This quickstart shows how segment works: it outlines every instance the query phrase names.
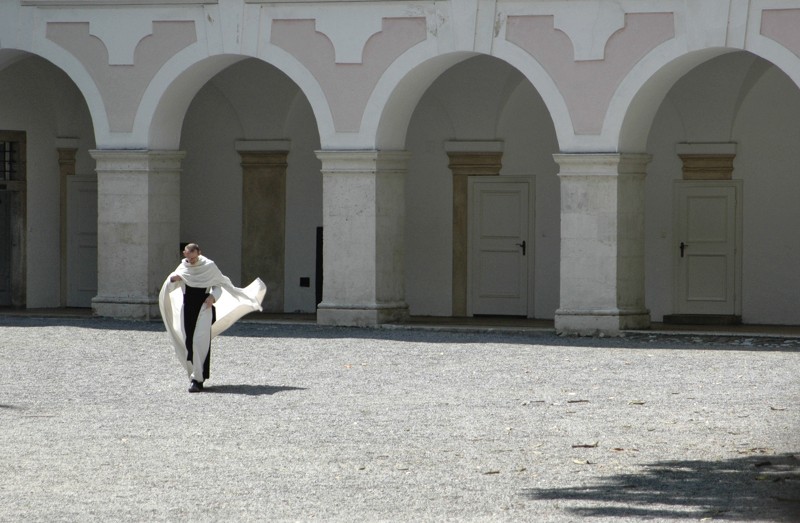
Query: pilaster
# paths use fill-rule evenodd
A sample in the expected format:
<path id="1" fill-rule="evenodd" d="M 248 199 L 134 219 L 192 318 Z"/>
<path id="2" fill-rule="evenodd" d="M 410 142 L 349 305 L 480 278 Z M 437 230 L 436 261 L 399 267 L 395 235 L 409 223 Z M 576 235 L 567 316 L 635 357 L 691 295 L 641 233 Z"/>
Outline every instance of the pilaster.
<path id="1" fill-rule="evenodd" d="M 641 154 L 557 154 L 553 156 L 560 167 L 561 193 L 561 229 L 560 308 L 556 311 L 555 326 L 559 333 L 617 335 L 621 330 L 648 328 L 650 323 L 649 311 L 645 308 L 644 273 L 644 191 L 645 167 L 651 157 Z"/>
<path id="2" fill-rule="evenodd" d="M 237 142 L 237 149 L 241 157 L 243 181 L 242 188 L 242 283 L 245 285 L 259 276 L 266 284 L 269 291 L 263 305 L 266 312 L 284 312 L 285 254 L 286 182 L 288 150 L 252 150 Z M 286 147 L 289 142 L 280 142 Z"/>
<path id="3" fill-rule="evenodd" d="M 400 151 L 318 151 L 317 155 L 322 163 L 323 187 L 323 300 L 317 311 L 317 322 L 321 324 L 365 326 L 404 320 L 408 314 L 408 307 L 404 300 L 404 177 L 407 167 L 408 152 Z"/>
<path id="4" fill-rule="evenodd" d="M 66 307 L 67 303 L 67 232 L 68 228 L 67 219 L 67 177 L 75 175 L 76 169 L 76 160 L 77 146 L 71 142 L 77 142 L 77 140 L 71 140 L 61 139 L 57 144 L 58 163 L 59 167 L 60 199 L 60 264 L 60 307 Z"/>
<path id="5" fill-rule="evenodd" d="M 97 161 L 98 185 L 98 294 L 91 302 L 96 315 L 120 318 L 148 319 L 159 316 L 157 300 L 161 285 L 166 277 L 177 265 L 180 259 L 179 229 L 180 209 L 180 165 L 185 153 L 177 151 L 117 150 L 92 150 L 91 155 Z"/>
<path id="6" fill-rule="evenodd" d="M 465 141 L 452 141 L 444 144 L 449 158 L 449 164 L 453 177 L 453 221 L 452 244 L 452 316 L 467 317 L 468 269 L 468 176 L 492 176 L 499 175 L 502 165 L 503 142 Z"/>

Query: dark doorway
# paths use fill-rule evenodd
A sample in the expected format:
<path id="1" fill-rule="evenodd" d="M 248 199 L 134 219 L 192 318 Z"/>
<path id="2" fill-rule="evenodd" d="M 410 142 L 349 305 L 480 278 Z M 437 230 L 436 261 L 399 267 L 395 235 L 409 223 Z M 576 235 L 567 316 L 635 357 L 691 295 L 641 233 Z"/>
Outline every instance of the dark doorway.
<path id="1" fill-rule="evenodd" d="M 25 305 L 25 203 L 26 199 L 25 184 L 25 164 L 26 136 L 24 132 L 14 131 L 0 131 L 0 305 L 21 307 Z"/>

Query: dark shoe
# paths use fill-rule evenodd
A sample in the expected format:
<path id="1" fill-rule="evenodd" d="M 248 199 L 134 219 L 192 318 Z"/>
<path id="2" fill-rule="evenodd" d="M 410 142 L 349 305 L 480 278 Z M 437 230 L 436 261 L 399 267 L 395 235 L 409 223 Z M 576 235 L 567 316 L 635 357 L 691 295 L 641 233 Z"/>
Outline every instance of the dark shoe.
<path id="1" fill-rule="evenodd" d="M 203 383 L 192 379 L 188 390 L 190 393 L 201 392 L 203 389 Z"/>

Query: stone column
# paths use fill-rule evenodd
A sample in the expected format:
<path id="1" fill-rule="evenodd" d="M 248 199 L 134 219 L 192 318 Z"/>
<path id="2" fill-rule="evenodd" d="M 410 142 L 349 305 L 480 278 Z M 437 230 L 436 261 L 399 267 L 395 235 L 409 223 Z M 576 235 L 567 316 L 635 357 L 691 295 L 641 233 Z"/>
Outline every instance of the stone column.
<path id="1" fill-rule="evenodd" d="M 185 153 L 177 151 L 121 150 L 92 150 L 91 155 L 97 161 L 98 185 L 98 294 L 91 302 L 96 315 L 123 318 L 147 319 L 160 317 L 157 300 L 160 288 L 165 278 L 177 265 L 180 260 L 179 228 L 180 218 L 180 165 Z"/>
<path id="2" fill-rule="evenodd" d="M 467 316 L 468 264 L 468 176 L 489 176 L 500 175 L 503 142 L 465 142 L 446 142 L 445 148 L 449 157 L 449 167 L 453 175 L 453 221 L 452 244 L 452 316 Z"/>
<path id="3" fill-rule="evenodd" d="M 403 320 L 408 314 L 408 307 L 404 300 L 404 177 L 407 167 L 408 152 L 400 151 L 374 151 L 318 151 L 317 155 L 322 163 L 323 187 L 323 300 L 317 310 L 317 322 L 321 324 L 364 326 Z"/>
<path id="4" fill-rule="evenodd" d="M 67 303 L 67 251 L 68 245 L 67 230 L 67 177 L 75 175 L 76 167 L 77 139 L 66 139 L 62 138 L 57 141 L 57 147 L 59 170 L 60 192 L 60 307 L 66 307 Z"/>
<path id="5" fill-rule="evenodd" d="M 558 333 L 618 335 L 622 329 L 648 329 L 650 322 L 649 312 L 644 306 L 644 191 L 645 167 L 651 157 L 641 154 L 557 154 L 553 156 L 560 166 L 561 194 L 561 232 L 560 307 L 555 316 L 555 327 Z"/>
<path id="6" fill-rule="evenodd" d="M 241 162 L 243 178 L 242 189 L 242 264 L 241 275 L 242 285 L 247 285 L 257 277 L 261 278 L 268 286 L 268 293 L 262 306 L 265 312 L 284 312 L 285 252 L 286 190 L 286 182 L 288 150 L 249 150 L 258 145 L 237 142 L 237 150 L 241 156 Z M 289 142 L 282 142 L 285 149 Z"/>

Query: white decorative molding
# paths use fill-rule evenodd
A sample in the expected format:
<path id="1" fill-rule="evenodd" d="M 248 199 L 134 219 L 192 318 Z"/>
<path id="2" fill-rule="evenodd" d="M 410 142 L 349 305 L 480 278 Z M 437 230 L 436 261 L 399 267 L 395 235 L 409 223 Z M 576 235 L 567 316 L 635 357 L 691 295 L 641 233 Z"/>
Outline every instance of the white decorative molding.
<path id="1" fill-rule="evenodd" d="M 383 19 L 379 16 L 363 17 L 363 6 L 347 6 L 343 5 L 327 12 L 325 17 L 316 19 L 315 29 L 328 37 L 334 46 L 336 63 L 353 64 L 360 64 L 363 60 L 363 50 L 369 38 L 382 31 Z M 352 24 L 351 20 L 359 19 L 360 24 Z"/>
<path id="2" fill-rule="evenodd" d="M 406 151 L 377 151 L 323 150 L 315 151 L 316 156 L 322 163 L 322 174 L 380 173 L 384 174 L 396 172 L 404 173 L 407 167 L 407 162 L 411 154 Z"/>
<path id="3" fill-rule="evenodd" d="M 562 154 L 553 154 L 554 161 L 559 165 L 558 177 L 581 176 L 611 176 L 615 177 L 626 174 L 644 175 L 646 171 L 646 165 L 651 161 L 652 156 L 648 154 L 632 153 L 592 153 Z"/>
<path id="4" fill-rule="evenodd" d="M 121 172 L 146 174 L 156 172 L 179 172 L 181 168 L 181 163 L 186 155 L 185 151 L 159 151 L 142 149 L 138 150 L 113 150 L 103 149 L 101 150 L 89 150 L 89 154 L 96 162 L 96 170 L 98 174 L 117 173 Z"/>
<path id="5" fill-rule="evenodd" d="M 132 14 L 127 12 L 124 17 L 120 16 L 112 18 L 106 18 L 101 21 L 89 21 L 89 33 L 101 40 L 107 49 L 109 65 L 134 65 L 134 59 L 135 51 L 140 41 L 153 33 L 153 22 L 151 13 Z"/>
<path id="6" fill-rule="evenodd" d="M 621 6 L 616 2 L 565 2 L 563 6 L 559 6 L 554 15 L 554 27 L 563 32 L 569 37 L 573 45 L 575 61 L 603 60 L 605 55 L 605 47 L 610 37 L 625 26 L 625 14 Z M 575 4 L 580 3 L 581 16 L 575 16 L 576 10 Z"/>

